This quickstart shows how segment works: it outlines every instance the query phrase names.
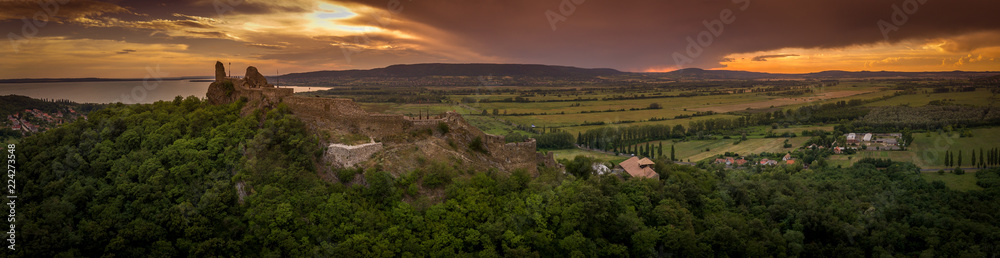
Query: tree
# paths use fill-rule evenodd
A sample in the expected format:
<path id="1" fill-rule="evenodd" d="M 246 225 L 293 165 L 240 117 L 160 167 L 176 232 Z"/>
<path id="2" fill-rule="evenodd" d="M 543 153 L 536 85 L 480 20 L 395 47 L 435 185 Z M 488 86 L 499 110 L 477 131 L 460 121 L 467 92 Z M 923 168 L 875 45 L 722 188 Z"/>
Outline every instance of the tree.
<path id="1" fill-rule="evenodd" d="M 670 158 L 671 162 L 672 161 L 676 160 L 675 153 L 675 146 L 673 145 L 671 145 Z"/>
<path id="2" fill-rule="evenodd" d="M 960 167 L 962 166 L 962 152 L 963 151 L 959 150 L 957 158 L 957 166 Z"/>
<path id="3" fill-rule="evenodd" d="M 659 153 L 658 157 L 664 155 L 664 151 L 663 146 L 661 141 L 659 144 Z"/>
<path id="4" fill-rule="evenodd" d="M 686 135 L 685 130 L 685 128 L 681 125 L 679 124 L 675 126 L 674 127 L 672 131 L 672 132 L 676 138 L 682 138 Z"/>
<path id="5" fill-rule="evenodd" d="M 984 157 L 984 152 L 982 148 L 980 148 L 979 165 L 979 167 L 986 167 Z"/>
<path id="6" fill-rule="evenodd" d="M 976 157 L 976 153 L 975 149 L 972 150 L 971 159 L 971 165 L 973 166 L 977 166 Z"/>

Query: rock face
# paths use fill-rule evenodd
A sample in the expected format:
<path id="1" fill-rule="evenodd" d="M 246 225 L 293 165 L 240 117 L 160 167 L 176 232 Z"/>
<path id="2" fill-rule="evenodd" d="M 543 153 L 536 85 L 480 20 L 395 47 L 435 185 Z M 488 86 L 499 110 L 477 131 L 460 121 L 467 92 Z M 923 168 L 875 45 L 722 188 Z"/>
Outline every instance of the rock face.
<path id="1" fill-rule="evenodd" d="M 225 79 L 227 77 L 224 64 L 219 61 L 218 60 L 215 66 L 215 80 L 217 81 L 221 81 Z"/>
<path id="2" fill-rule="evenodd" d="M 247 69 L 246 74 L 244 78 L 244 85 L 248 88 L 269 88 L 274 86 L 268 84 L 266 79 L 263 75 L 258 72 L 257 68 L 250 65 Z"/>

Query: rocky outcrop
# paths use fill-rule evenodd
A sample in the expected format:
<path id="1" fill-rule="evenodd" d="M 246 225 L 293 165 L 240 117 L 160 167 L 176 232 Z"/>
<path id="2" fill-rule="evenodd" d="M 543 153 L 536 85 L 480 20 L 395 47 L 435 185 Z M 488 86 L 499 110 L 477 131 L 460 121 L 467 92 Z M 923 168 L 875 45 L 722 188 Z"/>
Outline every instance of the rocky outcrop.
<path id="1" fill-rule="evenodd" d="M 225 68 L 224 64 L 219 61 L 218 60 L 215 66 L 215 80 L 217 81 L 221 81 L 225 79 L 227 77 Z"/>
<path id="2" fill-rule="evenodd" d="M 243 79 L 243 85 L 248 88 L 252 89 L 257 88 L 273 88 L 274 86 L 267 83 L 266 78 L 262 74 L 258 72 L 257 68 L 253 67 L 254 66 L 249 66 L 246 71 L 246 75 Z"/>

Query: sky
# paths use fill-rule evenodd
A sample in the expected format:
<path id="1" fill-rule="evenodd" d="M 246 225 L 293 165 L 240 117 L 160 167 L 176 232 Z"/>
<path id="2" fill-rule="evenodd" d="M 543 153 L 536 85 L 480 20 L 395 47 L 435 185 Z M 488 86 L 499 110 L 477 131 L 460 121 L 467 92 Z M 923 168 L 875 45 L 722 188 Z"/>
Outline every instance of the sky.
<path id="1" fill-rule="evenodd" d="M 357 0 L 348 1 L 314 0 L 268 1 L 242 0 L 185 0 L 163 1 L 127 0 L 0 0 L 0 70 L 0 79 L 93 77 L 129 78 L 213 75 L 214 62 L 219 60 L 239 71 L 252 64 L 268 75 L 324 70 L 370 69 L 396 64 L 429 63 L 526 63 L 614 69 L 633 72 L 663 72 L 686 68 L 718 69 L 781 73 L 804 73 L 828 70 L 865 71 L 1000 71 L 1000 19 L 995 19 L 1000 1 L 988 0 L 621 0 Z"/>

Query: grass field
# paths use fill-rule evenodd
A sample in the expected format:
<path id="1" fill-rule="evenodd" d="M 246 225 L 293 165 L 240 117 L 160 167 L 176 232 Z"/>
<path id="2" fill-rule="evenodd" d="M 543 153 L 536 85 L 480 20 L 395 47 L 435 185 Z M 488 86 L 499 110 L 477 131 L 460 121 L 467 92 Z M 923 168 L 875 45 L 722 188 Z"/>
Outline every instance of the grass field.
<path id="1" fill-rule="evenodd" d="M 923 106 L 934 100 L 950 100 L 951 103 L 966 105 L 985 106 L 989 104 L 989 99 L 987 96 L 993 95 L 988 89 L 984 88 L 980 88 L 973 92 L 962 92 L 940 93 L 905 95 L 867 104 L 866 106 L 891 106 L 898 105 Z"/>
<path id="2" fill-rule="evenodd" d="M 719 118 L 736 118 L 739 116 L 729 115 L 714 115 L 710 116 L 703 116 L 690 118 L 678 119 L 674 119 L 659 121 L 651 121 L 634 123 L 622 124 L 616 126 L 627 126 L 650 125 L 668 125 L 670 126 L 681 125 L 687 128 L 691 121 L 695 121 Z M 591 126 L 580 126 L 564 127 L 560 129 L 571 133 L 575 135 L 579 132 L 599 128 L 606 127 L 609 125 L 595 125 Z"/>
<path id="3" fill-rule="evenodd" d="M 982 188 L 976 184 L 975 172 L 969 172 L 962 175 L 958 175 L 951 173 L 947 173 L 940 175 L 936 172 L 922 172 L 921 177 L 928 182 L 941 181 L 950 189 L 960 191 L 965 191 L 982 190 Z"/>
<path id="4" fill-rule="evenodd" d="M 627 159 L 627 157 L 610 155 L 605 153 L 585 150 L 579 149 L 569 149 L 567 150 L 554 150 L 548 151 L 553 153 L 555 159 L 572 159 L 580 155 L 584 156 L 588 156 L 594 158 L 605 161 L 609 161 L 616 164 Z"/>
<path id="5" fill-rule="evenodd" d="M 679 160 L 695 162 L 728 152 L 736 153 L 741 155 L 754 154 L 763 152 L 780 153 L 788 152 L 802 146 L 810 137 L 796 137 L 790 138 L 789 142 L 793 146 L 790 148 L 783 148 L 783 143 L 786 138 L 773 138 L 749 139 L 738 144 L 733 144 L 737 139 L 701 140 L 681 142 L 675 144 L 675 155 Z M 662 142 L 665 154 L 669 156 L 670 146 L 674 141 L 655 141 L 650 143 L 653 146 L 657 146 Z"/>
<path id="6" fill-rule="evenodd" d="M 955 132 L 950 136 L 945 134 L 933 133 L 918 133 L 914 134 L 914 141 L 908 152 L 911 153 L 908 160 L 903 157 L 897 161 L 910 161 L 919 166 L 926 168 L 944 168 L 944 161 L 943 156 L 946 151 L 951 151 L 956 153 L 956 159 L 959 151 L 962 151 L 963 157 L 963 166 L 969 166 L 971 159 L 971 153 L 974 149 L 977 153 L 977 160 L 980 149 L 986 149 L 1000 147 L 1000 127 L 994 127 L 992 128 L 980 128 L 971 130 L 973 137 L 960 138 Z"/>

